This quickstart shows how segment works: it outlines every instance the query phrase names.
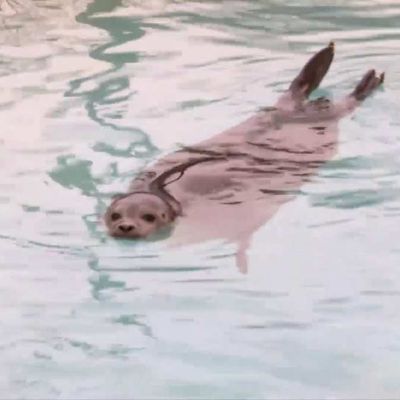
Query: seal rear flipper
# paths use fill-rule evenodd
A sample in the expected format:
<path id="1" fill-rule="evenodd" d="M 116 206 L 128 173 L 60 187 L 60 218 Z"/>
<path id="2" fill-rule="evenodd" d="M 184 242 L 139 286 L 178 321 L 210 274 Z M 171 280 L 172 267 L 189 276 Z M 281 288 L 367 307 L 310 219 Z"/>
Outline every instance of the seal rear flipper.
<path id="1" fill-rule="evenodd" d="M 299 101 L 303 101 L 305 99 L 317 88 L 329 69 L 334 56 L 334 42 L 330 42 L 328 46 L 316 53 L 305 65 L 297 77 L 292 82 L 289 88 L 289 92 L 291 92 L 293 98 Z"/>
<path id="2" fill-rule="evenodd" d="M 382 86 L 385 79 L 385 75 L 383 72 L 379 75 L 376 75 L 376 71 L 372 69 L 365 74 L 356 86 L 354 90 L 342 100 L 335 104 L 336 114 L 337 117 L 341 118 L 349 114 L 355 110 L 367 97 L 373 94 L 375 90 Z"/>
<path id="3" fill-rule="evenodd" d="M 354 97 L 358 101 L 362 101 L 366 99 L 370 95 L 384 82 L 384 78 L 385 76 L 383 72 L 377 77 L 375 70 L 371 69 L 366 73 L 353 91 L 350 96 Z"/>

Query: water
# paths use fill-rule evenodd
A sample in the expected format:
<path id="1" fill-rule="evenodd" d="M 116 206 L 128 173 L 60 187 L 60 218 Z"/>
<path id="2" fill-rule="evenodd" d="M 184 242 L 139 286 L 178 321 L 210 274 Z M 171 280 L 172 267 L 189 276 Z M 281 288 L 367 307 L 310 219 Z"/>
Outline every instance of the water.
<path id="1" fill-rule="evenodd" d="M 400 220 L 400 159 L 398 97 L 400 93 L 400 5 L 396 0 L 315 1 L 219 1 L 59 0 L 2 0 L 0 10 L 0 123 L 0 259 L 1 263 L 0 398 L 217 398 L 398 398 L 400 394 L 400 281 L 398 228 Z M 340 124 L 339 152 L 307 185 L 253 236 L 249 251 L 249 272 L 242 275 L 235 266 L 233 244 L 210 243 L 178 250 L 164 250 L 158 242 L 137 244 L 113 241 L 106 236 L 100 218 L 112 192 L 125 190 L 134 173 L 178 144 L 195 143 L 243 120 L 263 106 L 272 105 L 309 56 L 333 39 L 337 42 L 336 60 L 318 93 L 337 98 L 348 92 L 365 70 L 371 67 L 387 71 L 386 87 Z"/>

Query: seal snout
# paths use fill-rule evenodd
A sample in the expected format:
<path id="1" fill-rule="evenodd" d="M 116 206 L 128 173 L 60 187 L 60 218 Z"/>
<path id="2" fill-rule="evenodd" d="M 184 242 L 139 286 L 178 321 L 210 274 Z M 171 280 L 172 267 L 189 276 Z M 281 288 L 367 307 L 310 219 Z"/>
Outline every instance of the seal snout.
<path id="1" fill-rule="evenodd" d="M 118 226 L 118 230 L 124 233 L 128 233 L 135 230 L 135 226 L 132 224 L 127 224 L 123 223 Z"/>

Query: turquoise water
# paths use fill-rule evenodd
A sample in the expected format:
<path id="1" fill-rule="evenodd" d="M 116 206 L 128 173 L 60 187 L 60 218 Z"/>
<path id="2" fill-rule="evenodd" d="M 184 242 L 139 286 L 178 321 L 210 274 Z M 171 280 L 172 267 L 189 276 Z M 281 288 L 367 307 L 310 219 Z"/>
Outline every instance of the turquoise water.
<path id="1" fill-rule="evenodd" d="M 400 89 L 400 3 L 393 0 L 317 1 L 191 1 L 145 0 L 44 1 L 4 0 L 0 3 L 0 214 L 0 307 L 0 398 L 167 398 L 241 398 L 400 398 L 400 244 L 400 116 L 398 108 Z M 262 106 L 272 105 L 310 55 L 332 40 L 336 40 L 336 60 L 318 93 L 337 98 L 347 93 L 366 70 L 373 67 L 387 72 L 386 88 L 367 100 L 357 112 L 341 121 L 338 154 L 287 204 L 253 236 L 249 251 L 249 273 L 239 273 L 234 260 L 235 246 L 213 242 L 177 250 L 163 249 L 160 243 L 126 243 L 107 238 L 100 218 L 113 192 L 125 190 L 135 173 L 179 143 L 188 144 L 203 140 L 247 118 Z"/>

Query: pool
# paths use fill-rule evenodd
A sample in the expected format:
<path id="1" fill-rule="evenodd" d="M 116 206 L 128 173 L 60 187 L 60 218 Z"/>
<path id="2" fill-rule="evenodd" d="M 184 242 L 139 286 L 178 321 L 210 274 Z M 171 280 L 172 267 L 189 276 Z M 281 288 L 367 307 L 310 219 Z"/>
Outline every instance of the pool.
<path id="1" fill-rule="evenodd" d="M 398 398 L 400 394 L 400 243 L 400 116 L 397 108 L 400 91 L 400 4 L 394 0 L 363 0 L 318 2 L 310 0 L 231 1 L 105 0 L 1 0 L 0 5 L 0 215 L 0 300 L 1 304 L 0 355 L 0 398 L 170 399 L 353 398 Z M 334 39 L 336 44 L 335 60 L 317 95 L 339 98 L 349 92 L 366 69 L 386 70 L 386 86 L 340 123 L 337 155 L 326 163 L 293 200 L 283 205 L 252 237 L 248 252 L 248 272 L 240 273 L 235 262 L 235 246 L 228 242 L 208 242 L 176 249 L 163 248 L 163 242 L 124 242 L 107 237 L 101 218 L 113 192 L 124 191 L 134 175 L 179 144 L 194 144 L 242 121 L 264 106 L 272 105 L 311 54 Z"/>

